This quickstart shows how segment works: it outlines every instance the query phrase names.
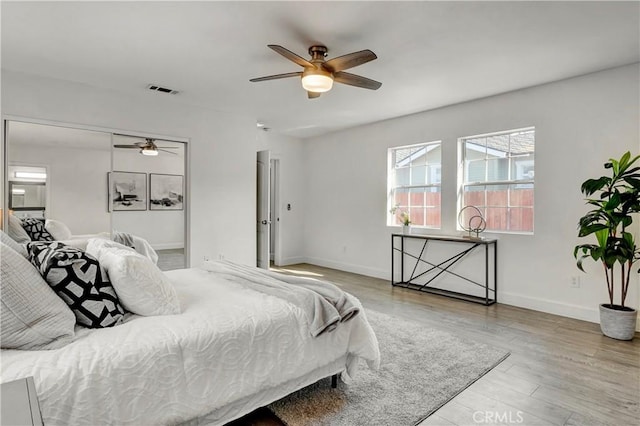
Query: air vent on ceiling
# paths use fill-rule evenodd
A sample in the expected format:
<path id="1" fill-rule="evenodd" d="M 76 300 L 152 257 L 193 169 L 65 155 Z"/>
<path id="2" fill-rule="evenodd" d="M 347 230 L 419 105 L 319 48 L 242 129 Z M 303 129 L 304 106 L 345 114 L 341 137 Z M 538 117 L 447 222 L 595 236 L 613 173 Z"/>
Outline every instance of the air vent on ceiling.
<path id="1" fill-rule="evenodd" d="M 171 94 L 177 94 L 180 93 L 176 90 L 171 89 L 163 87 L 153 84 L 148 84 L 147 89 L 154 91 Z"/>

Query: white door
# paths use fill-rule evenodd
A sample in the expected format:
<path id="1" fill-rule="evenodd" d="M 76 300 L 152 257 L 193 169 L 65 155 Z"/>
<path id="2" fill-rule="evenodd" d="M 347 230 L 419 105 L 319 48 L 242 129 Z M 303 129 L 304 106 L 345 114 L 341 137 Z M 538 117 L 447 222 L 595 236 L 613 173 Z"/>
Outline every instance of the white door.
<path id="1" fill-rule="evenodd" d="M 259 151 L 257 154 L 257 245 L 257 267 L 265 269 L 269 269 L 270 235 L 270 213 L 269 215 L 270 203 L 269 195 L 270 189 L 270 151 Z"/>

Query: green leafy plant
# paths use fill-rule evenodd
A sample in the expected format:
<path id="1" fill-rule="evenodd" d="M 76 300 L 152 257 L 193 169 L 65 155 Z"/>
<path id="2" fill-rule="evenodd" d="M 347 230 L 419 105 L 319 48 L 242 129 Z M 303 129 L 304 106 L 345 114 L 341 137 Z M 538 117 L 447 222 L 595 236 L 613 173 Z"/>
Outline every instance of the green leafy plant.
<path id="1" fill-rule="evenodd" d="M 615 309 L 614 300 L 614 292 L 616 280 L 616 269 L 620 269 L 620 308 L 625 311 L 625 301 L 628 291 L 633 264 L 640 259 L 640 251 L 637 246 L 633 234 L 627 231 L 633 221 L 634 215 L 640 212 L 640 168 L 633 165 L 640 159 L 640 155 L 632 158 L 630 152 L 626 152 L 619 160 L 611 159 L 604 164 L 604 168 L 610 170 L 612 176 L 603 176 L 597 179 L 588 179 L 581 185 L 581 191 L 586 197 L 587 204 L 596 207 L 579 219 L 579 237 L 585 237 L 594 234 L 597 244 L 583 244 L 575 246 L 574 253 L 578 268 L 584 272 L 583 261 L 589 257 L 603 265 L 607 283 L 610 304 L 609 308 Z"/>

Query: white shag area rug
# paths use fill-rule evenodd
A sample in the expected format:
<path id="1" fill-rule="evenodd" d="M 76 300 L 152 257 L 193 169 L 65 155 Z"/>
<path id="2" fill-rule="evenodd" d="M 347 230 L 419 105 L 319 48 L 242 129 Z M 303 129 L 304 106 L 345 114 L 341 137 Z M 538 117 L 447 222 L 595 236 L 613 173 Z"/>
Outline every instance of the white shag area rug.
<path id="1" fill-rule="evenodd" d="M 366 314 L 378 338 L 381 352 L 381 368 L 377 371 L 370 370 L 364 363 L 350 384 L 340 382 L 337 389 L 331 389 L 328 378 L 284 398 L 268 406 L 287 426 L 336 426 L 415 425 L 430 415 L 509 356 L 509 352 L 482 343 L 459 338 L 452 334 L 367 309 Z"/>

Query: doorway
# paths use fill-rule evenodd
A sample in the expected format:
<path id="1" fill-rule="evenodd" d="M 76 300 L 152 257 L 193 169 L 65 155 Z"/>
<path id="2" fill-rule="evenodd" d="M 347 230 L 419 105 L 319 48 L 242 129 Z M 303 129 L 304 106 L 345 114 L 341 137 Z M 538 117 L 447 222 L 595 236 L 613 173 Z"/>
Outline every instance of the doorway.
<path id="1" fill-rule="evenodd" d="M 278 265 L 280 264 L 280 213 L 279 174 L 280 164 L 279 159 L 271 159 L 270 151 L 266 150 L 257 152 L 257 186 L 256 237 L 257 251 L 256 264 L 259 268 L 268 269 L 271 263 Z"/>

